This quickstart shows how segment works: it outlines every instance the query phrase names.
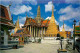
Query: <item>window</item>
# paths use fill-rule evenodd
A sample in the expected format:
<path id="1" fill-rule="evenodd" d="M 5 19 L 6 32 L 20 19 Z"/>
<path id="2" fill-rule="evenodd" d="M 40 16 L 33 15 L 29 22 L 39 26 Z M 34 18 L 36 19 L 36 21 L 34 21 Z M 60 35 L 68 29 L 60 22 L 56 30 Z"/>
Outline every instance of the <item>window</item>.
<path id="1" fill-rule="evenodd" d="M 0 8 L 0 16 L 5 17 L 5 12 L 3 8 Z"/>

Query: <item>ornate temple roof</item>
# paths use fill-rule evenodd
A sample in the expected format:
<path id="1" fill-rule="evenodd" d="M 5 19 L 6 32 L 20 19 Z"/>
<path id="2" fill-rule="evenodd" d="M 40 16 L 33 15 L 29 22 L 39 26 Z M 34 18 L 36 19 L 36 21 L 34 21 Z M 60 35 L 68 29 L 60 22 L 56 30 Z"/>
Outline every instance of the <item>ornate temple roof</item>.
<path id="1" fill-rule="evenodd" d="M 24 26 L 28 26 L 29 25 L 42 27 L 47 27 L 48 23 L 49 25 L 50 20 L 42 20 L 39 26 L 35 19 L 30 18 L 26 18 L 26 20 Z"/>
<path id="2" fill-rule="evenodd" d="M 29 25 L 33 26 L 42 27 L 48 27 L 48 25 L 50 22 L 50 20 L 45 20 L 42 18 L 41 17 L 40 10 L 40 6 L 38 6 L 37 13 L 37 15 L 34 19 L 30 17 L 26 16 L 26 20 L 24 26 L 22 27 L 26 26 L 30 26 Z M 58 28 L 59 30 L 59 26 L 58 24 Z"/>
<path id="3" fill-rule="evenodd" d="M 13 25 L 11 16 L 9 6 L 8 7 L 1 5 L 0 6 L 0 11 L 1 9 L 0 16 L 0 24 L 1 26 L 5 26 L 9 28 L 7 29 L 11 29 L 14 28 L 14 25 Z"/>
<path id="4" fill-rule="evenodd" d="M 29 34 L 29 30 L 28 32 L 27 28 L 21 28 L 19 29 L 18 29 L 16 33 L 13 35 L 11 36 L 21 36 L 19 35 L 27 36 L 31 36 Z"/>

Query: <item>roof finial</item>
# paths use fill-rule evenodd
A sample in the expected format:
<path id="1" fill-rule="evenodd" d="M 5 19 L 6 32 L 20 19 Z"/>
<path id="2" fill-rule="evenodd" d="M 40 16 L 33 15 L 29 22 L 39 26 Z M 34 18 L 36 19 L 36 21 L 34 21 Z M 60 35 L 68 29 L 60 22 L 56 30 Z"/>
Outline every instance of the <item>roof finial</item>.
<path id="1" fill-rule="evenodd" d="M 26 17 L 27 15 L 27 8 L 26 10 Z"/>
<path id="2" fill-rule="evenodd" d="M 63 27 L 62 31 L 65 31 L 64 24 L 64 19 L 63 21 Z"/>
<path id="3" fill-rule="evenodd" d="M 18 15 L 17 26 L 18 27 L 20 28 L 19 25 L 19 17 Z"/>
<path id="4" fill-rule="evenodd" d="M 12 2 L 10 1 L 9 8 L 12 4 Z"/>
<path id="5" fill-rule="evenodd" d="M 63 21 L 63 29 L 64 27 L 64 19 Z"/>
<path id="6" fill-rule="evenodd" d="M 54 9 L 53 4 L 53 0 L 52 1 L 52 17 L 54 14 Z"/>
<path id="7" fill-rule="evenodd" d="M 37 13 L 37 17 L 41 18 L 39 17 L 41 17 L 40 10 L 40 6 L 38 5 Z"/>

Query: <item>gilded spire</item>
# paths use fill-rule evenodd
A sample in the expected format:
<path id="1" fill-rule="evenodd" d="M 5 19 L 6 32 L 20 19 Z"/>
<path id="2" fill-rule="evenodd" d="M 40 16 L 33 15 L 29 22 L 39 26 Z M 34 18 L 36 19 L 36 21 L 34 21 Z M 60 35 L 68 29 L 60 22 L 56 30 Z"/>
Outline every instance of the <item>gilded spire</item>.
<path id="1" fill-rule="evenodd" d="M 58 33 L 58 29 L 57 26 L 55 22 L 54 12 L 53 5 L 52 6 L 52 15 L 50 20 L 50 24 L 49 22 L 48 27 L 46 31 L 46 35 L 52 35 L 54 38 L 54 34 L 56 37 Z"/>
<path id="2" fill-rule="evenodd" d="M 64 20 L 63 22 L 63 27 L 61 36 L 65 38 L 67 37 L 66 34 L 64 26 Z"/>
<path id="3" fill-rule="evenodd" d="M 41 17 L 40 10 L 40 6 L 38 6 L 37 13 L 37 17 L 35 18 L 36 22 L 40 24 L 42 19 Z"/>
<path id="4" fill-rule="evenodd" d="M 63 29 L 64 27 L 64 20 L 63 22 Z"/>
<path id="5" fill-rule="evenodd" d="M 20 28 L 19 25 L 19 17 L 18 15 L 17 26 L 19 28 Z"/>
<path id="6" fill-rule="evenodd" d="M 19 21 L 19 15 L 18 17 L 18 21 L 17 19 L 16 25 L 14 31 L 15 34 L 19 28 L 20 30 Z"/>
<path id="7" fill-rule="evenodd" d="M 63 27 L 62 31 L 65 31 L 64 26 L 64 20 L 63 22 Z"/>
<path id="8" fill-rule="evenodd" d="M 40 10 L 40 6 L 38 6 L 37 12 L 37 16 L 38 18 L 41 17 Z"/>

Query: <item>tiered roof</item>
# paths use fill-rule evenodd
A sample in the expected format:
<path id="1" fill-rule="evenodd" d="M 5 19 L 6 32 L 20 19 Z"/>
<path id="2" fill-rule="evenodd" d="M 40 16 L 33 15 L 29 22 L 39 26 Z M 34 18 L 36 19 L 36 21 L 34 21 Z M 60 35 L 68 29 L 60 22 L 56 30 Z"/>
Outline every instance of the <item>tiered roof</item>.
<path id="1" fill-rule="evenodd" d="M 0 5 L 0 11 L 1 9 L 0 16 L 0 24 L 1 26 L 5 26 L 9 29 L 15 28 L 14 27 L 14 25 L 13 25 L 11 16 L 9 7 L 10 6 L 6 7 L 2 5 Z"/>

